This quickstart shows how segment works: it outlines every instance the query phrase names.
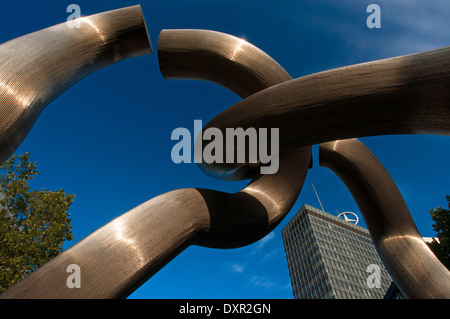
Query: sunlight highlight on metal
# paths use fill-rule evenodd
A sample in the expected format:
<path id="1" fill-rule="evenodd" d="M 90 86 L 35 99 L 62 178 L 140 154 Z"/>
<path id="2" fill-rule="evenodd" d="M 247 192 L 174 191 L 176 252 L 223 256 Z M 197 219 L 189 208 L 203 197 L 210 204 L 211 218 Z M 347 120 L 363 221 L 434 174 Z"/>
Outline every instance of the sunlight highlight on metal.
<path id="1" fill-rule="evenodd" d="M 101 32 L 99 28 L 93 23 L 89 17 L 81 17 L 79 19 L 81 23 L 83 22 L 87 22 L 97 33 L 99 37 L 102 41 L 104 43 L 106 42 L 106 38 L 105 37 Z"/>
<path id="2" fill-rule="evenodd" d="M 6 82 L 0 82 L 0 91 L 4 91 L 2 92 L 9 95 L 17 101 L 17 105 L 19 109 L 24 109 L 28 107 L 31 100 L 30 98 L 22 95 L 17 91 L 13 89 L 10 85 L 5 83 Z"/>
<path id="3" fill-rule="evenodd" d="M 134 251 L 133 255 L 137 257 L 140 262 L 139 261 L 138 267 L 141 267 L 140 268 L 144 266 L 144 259 L 142 254 L 141 249 L 137 244 L 138 239 L 134 238 L 129 235 L 130 231 L 121 219 L 116 219 L 111 224 L 112 230 L 116 235 L 116 240 L 122 242 L 127 245 Z"/>
<path id="4" fill-rule="evenodd" d="M 188 246 L 193 245 L 217 248 L 234 248 L 250 244 L 262 238 L 273 230 L 293 206 L 302 188 L 311 159 L 311 145 L 291 151 L 280 157 L 280 167 L 278 173 L 271 175 L 254 175 L 248 187 L 234 194 L 204 189 L 180 189 L 157 196 L 122 215 L 79 242 L 2 294 L 0 298 L 125 298 L 143 283 Z M 239 93 L 245 97 L 253 93 L 256 87 L 265 87 L 273 83 L 276 78 L 278 82 L 291 79 L 286 71 L 261 50 L 232 36 L 210 31 L 186 30 L 173 33 L 167 30 L 160 33 L 159 44 L 160 67 L 163 73 L 174 68 L 186 55 L 190 55 L 189 67 L 200 72 L 188 72 L 178 69 L 177 74 L 185 78 L 204 79 L 214 75 L 215 82 L 228 87 L 235 87 L 237 79 L 246 85 L 239 86 Z M 65 267 L 69 264 L 78 264 L 83 271 L 83 282 L 80 289 L 68 289 L 65 285 Z M 221 50 L 210 51 L 206 61 L 200 52 L 210 45 L 210 41 L 220 43 Z M 245 54 L 233 55 L 227 54 L 245 43 Z M 217 68 L 224 68 L 224 64 L 233 71 L 217 75 Z M 188 48 L 182 51 L 177 50 L 181 38 Z M 260 72 L 267 64 L 275 66 L 268 73 Z M 172 55 L 172 59 L 166 59 L 167 55 Z"/>
<path id="5" fill-rule="evenodd" d="M 279 170 L 274 174 L 259 174 L 259 166 L 249 163 L 227 163 L 225 151 L 223 163 L 197 163 L 204 173 L 223 180 L 251 179 L 247 187 L 235 193 L 196 188 L 178 189 L 153 198 L 118 217 L 82 240 L 3 293 L 0 298 L 125 298 L 190 245 L 218 248 L 233 248 L 251 244 L 269 234 L 289 212 L 299 195 L 311 164 L 311 145 L 320 143 L 320 165 L 332 169 L 346 184 L 359 206 L 381 258 L 400 289 L 410 298 L 450 298 L 450 274 L 423 242 L 400 192 L 386 170 L 372 153 L 359 140 L 333 140 L 354 137 L 393 134 L 450 134 L 450 47 L 427 52 L 340 68 L 294 79 L 269 55 L 242 39 L 216 31 L 189 30 L 162 30 L 158 40 L 158 56 L 161 73 L 165 79 L 187 79 L 211 81 L 229 89 L 244 99 L 218 115 L 203 128 L 215 127 L 225 132 L 226 128 L 280 128 Z M 140 7 L 134 6 L 81 18 L 81 28 L 70 28 L 64 23 L 0 44 L 0 162 L 4 162 L 24 139 L 45 107 L 77 81 L 93 72 L 118 61 L 152 52 L 150 41 Z M 70 289 L 66 284 L 68 264 L 78 264 L 82 272 L 82 288 Z"/>
<path id="6" fill-rule="evenodd" d="M 214 127 L 220 129 L 223 134 L 227 128 L 233 127 L 250 128 L 278 127 L 280 135 L 280 154 L 289 151 L 293 148 L 347 138 L 399 134 L 429 134 L 450 135 L 450 54 L 450 46 L 441 49 L 354 65 L 335 69 L 301 77 L 267 88 L 235 104 L 214 117 L 204 128 Z M 227 163 L 224 159 L 223 163 L 204 164 L 202 170 L 214 172 L 218 175 L 225 175 L 248 165 L 248 163 Z"/>
<path id="7" fill-rule="evenodd" d="M 236 46 L 234 49 L 232 54 L 230 58 L 231 60 L 235 60 L 238 59 L 238 54 L 241 54 L 241 52 L 245 53 L 245 49 L 244 51 L 243 47 L 245 44 L 249 44 L 246 41 L 241 39 L 241 44 Z"/>
<path id="8" fill-rule="evenodd" d="M 140 6 L 137 5 L 80 18 L 80 27 L 69 28 L 66 22 L 11 40 L 0 45 L 0 164 L 7 160 L 24 139 L 45 107 L 70 87 L 86 76 L 100 69 L 119 61 L 152 52 L 151 46 Z"/>

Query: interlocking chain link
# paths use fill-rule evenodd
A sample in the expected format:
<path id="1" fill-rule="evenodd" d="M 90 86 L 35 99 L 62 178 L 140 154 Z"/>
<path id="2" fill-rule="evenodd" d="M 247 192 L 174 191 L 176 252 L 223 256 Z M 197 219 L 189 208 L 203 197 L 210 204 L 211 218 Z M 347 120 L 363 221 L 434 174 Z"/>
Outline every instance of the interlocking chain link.
<path id="1" fill-rule="evenodd" d="M 342 68 L 294 79 L 275 61 L 261 50 L 241 39 L 218 32 L 203 30 L 162 30 L 158 44 L 158 55 L 161 72 L 165 78 L 199 79 L 216 82 L 239 95 L 243 100 L 218 115 L 204 127 L 220 128 L 278 127 L 280 131 L 280 168 L 276 174 L 261 175 L 248 163 L 200 163 L 200 168 L 207 174 L 224 179 L 251 179 L 249 185 L 239 192 L 231 194 L 212 190 L 191 188 L 175 190 L 153 198 L 108 223 L 3 293 L 1 298 L 122 298 L 127 296 L 189 245 L 226 248 L 238 247 L 255 242 L 273 230 L 291 209 L 301 190 L 311 161 L 311 145 L 320 143 L 320 163 L 334 171 L 346 183 L 356 200 L 384 263 L 401 290 L 410 298 L 450 298 L 450 274 L 422 241 L 400 192 L 382 164 L 361 142 L 355 139 L 334 140 L 373 135 L 407 133 L 450 134 L 450 92 L 450 49 L 446 48 L 414 55 L 378 61 Z M 70 29 L 58 25 L 51 28 L 53 43 L 57 43 L 57 50 L 46 48 L 47 29 L 0 45 L 1 77 L 7 80 L 0 89 L 0 161 L 5 161 L 25 137 L 44 107 L 71 85 L 88 74 L 118 60 L 152 52 L 140 7 L 135 6 L 90 16 L 89 21 L 96 24 L 96 33 L 87 22 L 81 26 L 82 37 L 72 35 Z M 82 287 L 69 289 L 66 284 L 66 267 L 76 263 L 82 271 Z M 15 48 L 48 56 L 39 58 L 4 53 Z M 24 70 L 36 70 L 29 78 Z M 67 61 L 72 69 L 68 78 Z M 45 63 L 45 69 L 35 63 Z M 122 55 L 116 56 L 118 46 Z M 426 274 L 427 280 L 418 280 Z"/>

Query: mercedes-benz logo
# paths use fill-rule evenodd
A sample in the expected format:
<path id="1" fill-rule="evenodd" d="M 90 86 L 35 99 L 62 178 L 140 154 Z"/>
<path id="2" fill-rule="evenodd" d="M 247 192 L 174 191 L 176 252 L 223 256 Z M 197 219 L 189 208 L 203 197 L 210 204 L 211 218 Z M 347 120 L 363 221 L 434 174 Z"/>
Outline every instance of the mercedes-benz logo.
<path id="1" fill-rule="evenodd" d="M 356 225 L 358 224 L 359 220 L 359 218 L 355 213 L 351 212 L 345 212 L 341 213 L 336 217 L 341 218 L 342 218 L 341 215 L 345 221 L 353 223 Z"/>

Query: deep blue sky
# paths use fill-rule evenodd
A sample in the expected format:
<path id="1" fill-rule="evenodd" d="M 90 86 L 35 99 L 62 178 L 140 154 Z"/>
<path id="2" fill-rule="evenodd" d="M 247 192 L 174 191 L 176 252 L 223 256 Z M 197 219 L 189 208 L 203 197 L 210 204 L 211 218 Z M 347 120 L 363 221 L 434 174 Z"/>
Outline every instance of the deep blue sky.
<path id="1" fill-rule="evenodd" d="M 121 62 L 94 73 L 75 85 L 48 106 L 16 153 L 30 152 L 41 173 L 34 181 L 34 186 L 52 190 L 61 188 L 77 196 L 70 210 L 75 239 L 65 245 L 69 247 L 116 217 L 147 200 L 168 191 L 180 188 L 197 187 L 233 192 L 240 190 L 247 182 L 229 182 L 214 180 L 202 174 L 195 164 L 173 164 L 169 153 L 175 142 L 169 138 L 176 127 L 185 127 L 193 131 L 193 119 L 202 119 L 204 124 L 221 111 L 239 101 L 238 96 L 215 84 L 200 81 L 164 80 L 159 71 L 156 48 L 158 35 L 162 29 L 189 28 L 216 30 L 244 38 L 273 57 L 294 77 L 343 66 L 443 47 L 449 45 L 448 22 L 450 6 L 446 1 L 257 1 L 106 1 L 4 1 L 0 8 L 0 43 L 67 20 L 66 8 L 71 2 L 80 5 L 83 16 L 140 3 L 143 9 L 155 53 Z M 332 172 L 318 165 L 318 146 L 313 146 L 314 166 L 309 172 L 300 196 L 288 216 L 270 235 L 253 245 L 233 250 L 219 250 L 193 246 L 187 249 L 133 294 L 130 298 L 293 298 L 280 231 L 304 203 L 320 207 L 310 183 L 315 185 L 325 210 L 332 214 L 345 211 L 360 213 L 348 190 Z M 413 135 L 369 137 L 361 139 L 383 163 L 399 186 L 422 236 L 434 236 L 428 211 L 437 206 L 446 206 L 445 194 L 450 194 L 448 158 L 450 154 L 450 140 L 447 136 Z M 366 25 L 366 8 L 371 2 L 381 6 L 381 29 L 368 29 Z"/>

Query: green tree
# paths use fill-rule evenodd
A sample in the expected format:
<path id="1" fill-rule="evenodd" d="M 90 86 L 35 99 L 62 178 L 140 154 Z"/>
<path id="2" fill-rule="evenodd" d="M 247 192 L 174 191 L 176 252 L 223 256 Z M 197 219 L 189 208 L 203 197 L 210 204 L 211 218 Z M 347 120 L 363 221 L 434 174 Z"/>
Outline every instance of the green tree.
<path id="1" fill-rule="evenodd" d="M 450 197 L 448 194 L 446 197 L 448 204 L 449 209 L 445 209 L 438 206 L 437 208 L 429 211 L 434 222 L 432 226 L 436 234 L 438 240 L 433 240 L 433 242 L 429 243 L 429 247 L 440 261 L 450 270 Z"/>
<path id="2" fill-rule="evenodd" d="M 29 153 L 20 156 L 14 155 L 0 167 L 0 226 L 0 292 L 5 290 L 62 252 L 64 241 L 74 239 L 68 211 L 75 196 L 67 194 L 61 189 L 52 192 L 44 189 L 39 190 L 32 190 L 28 182 L 40 173 L 36 170 L 36 162 L 29 162 Z"/>

